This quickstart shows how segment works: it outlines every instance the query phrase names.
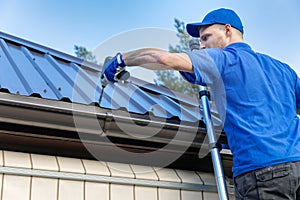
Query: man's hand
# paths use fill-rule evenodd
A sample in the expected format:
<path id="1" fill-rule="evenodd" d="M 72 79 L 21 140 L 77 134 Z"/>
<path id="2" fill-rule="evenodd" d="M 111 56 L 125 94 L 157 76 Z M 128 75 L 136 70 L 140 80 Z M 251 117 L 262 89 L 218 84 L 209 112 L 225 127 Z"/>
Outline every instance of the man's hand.
<path id="1" fill-rule="evenodd" d="M 126 71 L 124 71 L 124 67 L 126 66 L 122 58 L 122 54 L 120 53 L 119 53 L 109 61 L 106 63 L 105 63 L 103 68 L 105 76 L 106 76 L 107 80 L 112 82 L 116 82 L 119 80 L 117 79 L 122 79 L 122 71 L 123 73 L 125 72 L 126 74 Z M 129 77 L 129 73 L 127 71 L 127 75 L 125 79 L 126 79 Z M 116 75 L 120 74 L 121 76 L 119 77 Z M 118 72 L 120 73 L 117 73 Z"/>

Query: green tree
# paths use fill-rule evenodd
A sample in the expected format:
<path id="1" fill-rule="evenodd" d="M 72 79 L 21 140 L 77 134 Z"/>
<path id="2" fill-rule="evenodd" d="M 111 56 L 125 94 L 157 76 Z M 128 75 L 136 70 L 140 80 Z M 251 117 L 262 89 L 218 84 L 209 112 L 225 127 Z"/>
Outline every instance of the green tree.
<path id="1" fill-rule="evenodd" d="M 184 79 L 183 80 L 182 76 L 175 72 L 171 70 L 166 70 L 168 71 L 156 71 L 157 79 L 156 81 L 155 81 L 157 85 L 166 87 L 173 90 L 193 97 L 194 96 L 198 97 L 199 90 L 197 85 L 195 85 L 191 84 Z M 179 39 L 179 44 L 175 45 L 176 46 L 169 45 L 169 52 L 176 52 L 174 53 L 186 52 L 190 51 L 189 44 L 189 42 L 192 38 L 186 31 L 184 22 L 181 21 L 175 18 L 174 22 L 175 22 L 174 26 L 177 30 L 177 34 L 176 34 Z"/>
<path id="2" fill-rule="evenodd" d="M 179 39 L 179 44 L 175 45 L 176 46 L 169 45 L 169 51 L 172 52 L 178 52 L 176 53 L 182 52 L 186 52 L 190 51 L 189 44 L 189 42 L 192 38 L 186 31 L 184 22 L 181 21 L 175 18 L 174 21 L 174 27 L 176 28 L 177 34 L 176 34 Z"/>
<path id="3" fill-rule="evenodd" d="M 94 56 L 92 52 L 87 50 L 86 47 L 85 47 L 74 45 L 75 54 L 77 57 L 87 61 L 92 62 L 97 64 L 97 61 L 95 55 Z"/>

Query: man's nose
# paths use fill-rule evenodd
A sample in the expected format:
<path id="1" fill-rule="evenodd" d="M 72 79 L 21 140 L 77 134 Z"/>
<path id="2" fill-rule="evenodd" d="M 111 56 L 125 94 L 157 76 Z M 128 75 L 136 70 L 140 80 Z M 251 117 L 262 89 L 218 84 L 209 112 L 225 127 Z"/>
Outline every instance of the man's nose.
<path id="1" fill-rule="evenodd" d="M 206 48 L 205 44 L 201 43 L 200 45 L 200 49 L 205 49 Z"/>

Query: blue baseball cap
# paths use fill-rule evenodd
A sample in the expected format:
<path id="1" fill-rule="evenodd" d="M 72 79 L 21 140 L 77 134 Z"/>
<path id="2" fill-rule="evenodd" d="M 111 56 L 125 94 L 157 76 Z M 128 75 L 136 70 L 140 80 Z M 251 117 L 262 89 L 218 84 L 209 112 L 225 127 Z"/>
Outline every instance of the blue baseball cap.
<path id="1" fill-rule="evenodd" d="M 219 8 L 221 9 L 214 10 L 208 13 L 204 18 L 202 22 L 191 23 L 187 24 L 186 28 L 188 33 L 193 37 L 200 37 L 199 32 L 199 28 L 203 26 L 215 24 L 229 24 L 233 27 L 237 29 L 243 34 L 243 26 L 241 20 L 237 14 L 232 10 L 223 8 Z"/>

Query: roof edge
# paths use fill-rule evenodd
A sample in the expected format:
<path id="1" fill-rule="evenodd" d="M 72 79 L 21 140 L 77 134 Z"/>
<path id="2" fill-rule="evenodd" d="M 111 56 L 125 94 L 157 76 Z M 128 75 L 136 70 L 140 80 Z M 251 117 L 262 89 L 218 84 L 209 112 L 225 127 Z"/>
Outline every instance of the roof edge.
<path id="1" fill-rule="evenodd" d="M 65 61 L 70 62 L 77 64 L 81 66 L 87 67 L 90 69 L 98 72 L 101 71 L 102 66 L 99 65 L 95 63 L 87 61 L 72 55 L 53 49 L 24 39 L 5 33 L 0 31 L 0 38 L 2 38 L 13 43 L 20 45 L 20 44 L 35 51 L 38 51 L 46 54 L 50 54 L 55 57 L 61 59 Z"/>

